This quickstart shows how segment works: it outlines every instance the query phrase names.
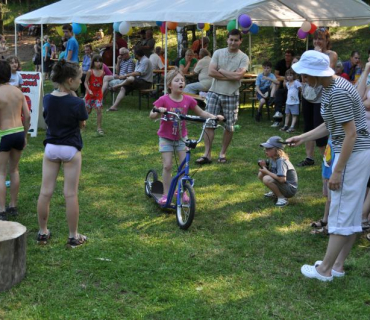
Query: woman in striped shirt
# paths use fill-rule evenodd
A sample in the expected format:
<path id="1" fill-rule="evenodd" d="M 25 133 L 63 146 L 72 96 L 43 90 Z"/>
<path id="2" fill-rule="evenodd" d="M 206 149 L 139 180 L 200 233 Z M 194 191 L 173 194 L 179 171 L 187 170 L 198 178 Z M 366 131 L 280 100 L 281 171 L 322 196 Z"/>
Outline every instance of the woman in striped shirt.
<path id="1" fill-rule="evenodd" d="M 344 263 L 356 239 L 356 232 L 362 232 L 361 223 L 362 207 L 365 195 L 366 186 L 370 173 L 370 138 L 366 123 L 365 110 L 362 100 L 356 89 L 345 79 L 334 75 L 334 71 L 330 66 L 330 61 L 327 55 L 310 49 L 303 54 L 300 61 L 292 66 L 293 70 L 304 78 L 313 91 L 318 84 L 323 86 L 321 105 L 321 114 L 324 120 L 323 124 L 316 128 L 299 136 L 292 137 L 286 141 L 296 146 L 308 141 L 313 140 L 331 134 L 335 157 L 332 175 L 329 181 L 329 186 L 332 198 L 328 222 L 330 236 L 326 254 L 323 261 L 318 261 L 313 265 L 304 265 L 301 269 L 302 274 L 310 278 L 315 278 L 322 281 L 332 281 L 334 277 L 344 277 Z"/>

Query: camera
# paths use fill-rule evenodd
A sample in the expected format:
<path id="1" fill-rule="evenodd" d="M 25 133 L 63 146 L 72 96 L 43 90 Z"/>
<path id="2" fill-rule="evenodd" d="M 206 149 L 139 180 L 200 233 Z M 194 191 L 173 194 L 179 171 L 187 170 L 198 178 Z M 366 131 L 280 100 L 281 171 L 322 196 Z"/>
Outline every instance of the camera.
<path id="1" fill-rule="evenodd" d="M 269 168 L 270 161 L 268 160 L 270 159 L 259 159 L 258 162 L 258 166 L 262 169 L 264 167 Z"/>

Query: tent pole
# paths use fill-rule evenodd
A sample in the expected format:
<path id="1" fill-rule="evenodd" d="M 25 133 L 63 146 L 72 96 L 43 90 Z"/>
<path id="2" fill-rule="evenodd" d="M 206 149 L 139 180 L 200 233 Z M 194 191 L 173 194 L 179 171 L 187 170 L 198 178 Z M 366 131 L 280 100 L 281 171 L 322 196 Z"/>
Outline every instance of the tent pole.
<path id="1" fill-rule="evenodd" d="M 115 75 L 116 65 L 116 33 L 113 28 L 113 76 Z"/>
<path id="2" fill-rule="evenodd" d="M 217 44 L 216 33 L 216 26 L 214 23 L 213 28 L 213 51 L 214 53 L 217 48 Z"/>
<path id="3" fill-rule="evenodd" d="M 164 94 L 167 94 L 167 88 L 166 84 L 167 78 L 167 62 L 168 57 L 167 52 L 168 54 L 167 34 L 167 21 L 165 24 L 165 66 L 164 83 Z"/>
<path id="4" fill-rule="evenodd" d="M 43 79 L 43 83 L 44 85 L 45 83 L 45 82 L 43 78 L 44 72 L 44 67 L 43 58 L 44 60 L 43 53 L 43 36 L 44 38 L 43 31 L 43 24 L 41 24 L 41 71 L 42 73 L 41 78 Z"/>
<path id="5" fill-rule="evenodd" d="M 15 41 L 15 56 L 17 56 L 17 48 L 18 36 L 17 31 L 16 24 L 14 21 L 15 35 L 15 39 L 14 37 Z"/>
<path id="6" fill-rule="evenodd" d="M 251 70 L 252 64 L 252 58 L 251 43 L 252 43 L 251 38 L 251 34 L 252 33 L 248 32 L 249 40 L 249 56 L 250 62 L 249 69 L 251 72 L 252 68 Z"/>

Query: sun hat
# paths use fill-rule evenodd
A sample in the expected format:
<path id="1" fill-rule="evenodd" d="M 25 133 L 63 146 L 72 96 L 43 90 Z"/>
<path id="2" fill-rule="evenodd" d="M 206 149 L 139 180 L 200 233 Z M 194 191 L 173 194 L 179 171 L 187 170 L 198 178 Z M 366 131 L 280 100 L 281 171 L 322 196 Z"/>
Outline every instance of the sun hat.
<path id="1" fill-rule="evenodd" d="M 292 65 L 292 69 L 298 74 L 306 74 L 311 76 L 324 77 L 328 77 L 334 75 L 334 70 L 330 66 L 330 60 L 327 55 L 317 51 L 313 50 L 308 50 L 302 55 L 300 60 L 296 63 Z"/>
<path id="2" fill-rule="evenodd" d="M 283 149 L 284 147 L 284 145 L 282 143 L 283 139 L 281 137 L 277 136 L 272 136 L 274 137 L 270 137 L 266 142 L 267 143 L 261 143 L 260 145 L 261 147 L 270 148 L 274 148 L 274 147 L 279 149 Z"/>

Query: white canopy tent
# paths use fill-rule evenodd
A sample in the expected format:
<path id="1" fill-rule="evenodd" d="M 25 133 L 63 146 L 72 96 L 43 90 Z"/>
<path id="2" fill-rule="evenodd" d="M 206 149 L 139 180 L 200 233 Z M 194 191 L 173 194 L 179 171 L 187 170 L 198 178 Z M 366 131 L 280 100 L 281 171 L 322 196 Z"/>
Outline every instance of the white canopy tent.
<path id="1" fill-rule="evenodd" d="M 253 21 L 260 26 L 293 27 L 300 27 L 305 20 L 321 26 L 356 26 L 370 23 L 370 7 L 360 0 L 237 0 L 228 1 L 224 0 L 108 0 L 103 1 L 99 0 L 63 0 L 26 14 L 15 19 L 15 24 L 58 24 L 75 22 L 80 23 L 92 24 L 113 23 L 119 21 L 128 21 L 134 26 L 141 26 L 152 25 L 157 21 L 171 21 L 181 23 L 210 23 L 216 25 L 225 25 L 228 21 L 236 18 L 243 13 L 250 15 Z"/>
<path id="2" fill-rule="evenodd" d="M 183 23 L 197 23 L 206 22 L 218 25 L 222 25 L 244 13 L 249 14 L 255 23 L 261 26 L 273 26 L 300 27 L 303 21 L 307 20 L 321 26 L 350 26 L 370 24 L 370 7 L 360 0 L 241 0 L 226 1 L 222 0 L 128 0 L 108 0 L 104 1 L 98 0 L 63 0 L 26 14 L 15 19 L 16 24 L 58 24 L 74 22 L 92 24 L 112 23 L 118 21 L 130 21 L 134 25 L 142 25 L 151 24 L 155 21 L 171 21 Z"/>

